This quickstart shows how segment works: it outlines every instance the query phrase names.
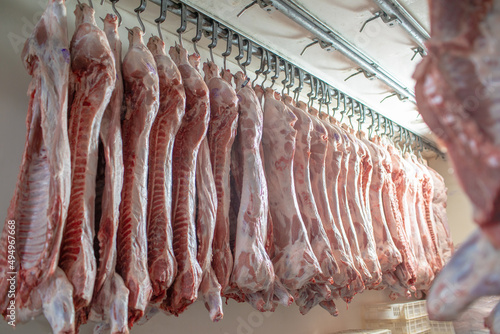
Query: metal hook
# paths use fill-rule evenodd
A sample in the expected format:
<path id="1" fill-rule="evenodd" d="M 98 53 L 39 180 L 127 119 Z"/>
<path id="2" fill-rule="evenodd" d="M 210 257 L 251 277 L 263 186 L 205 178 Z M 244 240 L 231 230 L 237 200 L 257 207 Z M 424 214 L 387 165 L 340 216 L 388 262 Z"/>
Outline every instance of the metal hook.
<path id="1" fill-rule="evenodd" d="M 236 62 L 237 60 L 238 65 L 246 75 L 245 70 L 241 64 L 240 61 L 244 56 L 244 40 L 239 34 L 235 34 L 237 40 L 238 50 L 238 54 L 235 58 Z"/>
<path id="2" fill-rule="evenodd" d="M 284 69 L 285 77 L 281 82 L 283 86 L 283 88 L 281 93 L 283 96 L 286 88 L 286 86 L 287 82 L 288 84 L 289 78 L 289 64 L 288 62 L 284 60 L 283 62 L 284 64 Z"/>
<path id="3" fill-rule="evenodd" d="M 247 39 L 247 55 L 246 59 L 241 65 L 243 68 L 245 76 L 246 74 L 246 67 L 251 64 L 251 60 L 253 51 L 253 46 L 251 41 Z"/>
<path id="4" fill-rule="evenodd" d="M 271 77 L 272 83 L 270 87 L 271 88 L 274 86 L 275 80 L 279 78 L 281 69 L 280 66 L 281 60 L 277 55 L 273 54 L 275 61 L 275 74 Z"/>
<path id="5" fill-rule="evenodd" d="M 288 85 L 286 85 L 287 91 L 287 95 L 290 95 L 290 88 L 294 86 L 295 84 L 295 68 L 293 64 L 289 64 L 289 78 L 290 80 Z"/>
<path id="6" fill-rule="evenodd" d="M 367 24 L 372 21 L 377 19 L 378 18 L 382 15 L 383 11 L 379 11 L 375 13 L 374 16 L 364 22 L 359 32 L 361 33 L 364 29 Z"/>
<path id="7" fill-rule="evenodd" d="M 375 121 L 372 109 L 368 109 L 370 114 L 371 122 L 371 123 L 368 127 L 368 139 L 372 139 L 374 123 Z"/>
<path id="8" fill-rule="evenodd" d="M 301 90 L 302 92 L 304 81 L 304 73 L 302 69 L 298 68 L 297 69 L 298 73 L 299 83 L 298 87 L 294 90 L 294 100 L 298 102 L 300 94 Z"/>
<path id="9" fill-rule="evenodd" d="M 330 115 L 330 109 L 331 99 L 331 95 L 330 86 L 326 85 L 326 95 L 325 102 L 327 109 L 327 114 Z"/>
<path id="10" fill-rule="evenodd" d="M 380 127 L 380 116 L 381 118 L 380 114 L 377 114 L 377 126 L 375 128 L 375 132 L 378 136 L 379 135 Z"/>
<path id="11" fill-rule="evenodd" d="M 264 70 L 265 66 L 265 53 L 268 51 L 259 46 L 258 49 L 260 49 L 261 53 L 261 59 L 260 66 L 255 72 L 256 75 L 254 80 L 252 82 L 252 88 L 256 87 L 255 86 L 255 83 L 260 75 Z"/>
<path id="12" fill-rule="evenodd" d="M 157 24 L 158 34 L 161 40 L 163 41 L 163 37 L 161 32 L 161 28 L 160 25 L 166 20 L 167 10 L 167 1 L 165 0 L 161 0 L 160 7 L 160 15 L 155 21 Z"/>
<path id="13" fill-rule="evenodd" d="M 256 4 L 257 4 L 257 0 L 253 1 L 248 5 L 243 8 L 237 15 L 237 17 L 240 17 L 246 10 L 250 8 Z"/>
<path id="14" fill-rule="evenodd" d="M 358 125 L 358 131 L 361 132 L 362 128 L 362 124 L 364 124 L 365 120 L 365 106 L 361 104 L 358 101 L 359 111 L 359 116 L 356 121 L 357 121 Z"/>
<path id="15" fill-rule="evenodd" d="M 307 104 L 310 108 L 312 105 L 313 98 L 315 91 L 315 80 L 313 76 L 309 74 L 309 81 L 311 89 L 311 90 L 307 95 L 309 99 Z"/>
<path id="16" fill-rule="evenodd" d="M 113 10 L 118 19 L 118 26 L 121 26 L 122 21 L 122 17 L 118 11 L 116 7 L 116 3 L 120 0 L 110 0 L 112 6 L 112 10 Z M 101 0 L 101 5 L 103 4 L 104 0 Z"/>
<path id="17" fill-rule="evenodd" d="M 354 104 L 352 98 L 349 99 L 350 108 L 350 112 L 347 113 L 347 115 L 349 119 L 349 123 L 352 129 L 354 129 L 352 122 L 352 118 L 354 115 Z"/>
<path id="18" fill-rule="evenodd" d="M 342 93 L 341 95 L 342 97 L 342 101 L 343 109 L 344 110 L 340 111 L 341 115 L 341 119 L 340 122 L 342 122 L 345 114 L 346 112 L 346 107 L 347 109 L 346 103 L 346 99 L 345 94 Z"/>
<path id="19" fill-rule="evenodd" d="M 414 53 L 411 59 L 412 62 L 418 54 L 423 58 L 425 55 L 426 54 L 424 49 L 422 47 L 418 46 L 419 47 L 412 48 L 412 50 Z"/>
<path id="20" fill-rule="evenodd" d="M 200 41 L 203 35 L 203 21 L 204 15 L 199 12 L 197 12 L 196 30 L 196 34 L 192 39 L 194 49 L 197 54 L 200 55 L 200 54 L 197 48 L 197 42 Z"/>
<path id="21" fill-rule="evenodd" d="M 368 23 L 380 17 L 384 23 L 388 23 L 391 25 L 394 25 L 389 23 L 395 20 L 396 20 L 396 17 L 395 16 L 386 14 L 383 10 L 376 12 L 373 17 L 365 21 L 360 30 L 360 32 L 362 32 L 367 24 Z"/>
<path id="22" fill-rule="evenodd" d="M 318 41 L 320 40 L 314 40 L 313 42 L 305 46 L 301 53 L 300 52 L 300 56 L 302 56 L 306 50 L 308 48 L 320 42 Z"/>
<path id="23" fill-rule="evenodd" d="M 183 3 L 181 3 L 181 25 L 177 30 L 178 35 L 179 33 L 179 42 L 181 46 L 183 46 L 182 39 L 182 32 L 183 34 L 186 30 L 187 26 L 187 9 L 185 4 Z"/>
<path id="24" fill-rule="evenodd" d="M 144 33 L 146 32 L 144 24 L 140 16 L 140 12 L 141 13 L 145 10 L 147 3 L 147 1 L 145 0 L 141 0 L 140 6 L 134 9 L 137 15 L 137 18 L 139 22 L 142 32 Z"/>
<path id="25" fill-rule="evenodd" d="M 233 33 L 228 27 L 227 32 L 227 43 L 225 52 L 224 52 L 221 54 L 223 57 L 224 70 L 226 70 L 226 58 L 231 54 L 232 50 L 232 43 L 233 37 Z"/>
<path id="26" fill-rule="evenodd" d="M 320 81 L 318 87 L 319 85 L 318 89 L 320 93 L 321 97 L 318 99 L 319 105 L 319 109 L 318 107 L 319 112 L 321 112 L 322 106 L 325 102 L 326 98 L 326 91 L 325 93 L 326 87 L 326 83 L 322 81 Z"/>
<path id="27" fill-rule="evenodd" d="M 92 0 L 88 0 L 89 4 L 90 7 L 93 8 L 94 8 L 93 5 Z"/>
<path id="28" fill-rule="evenodd" d="M 267 79 L 268 74 L 271 72 L 271 53 L 267 51 L 266 52 L 266 61 L 265 66 L 267 66 L 267 68 L 262 72 L 264 75 L 264 79 L 261 84 L 262 87 L 264 87 L 264 84 Z"/>
<path id="29" fill-rule="evenodd" d="M 219 26 L 217 22 L 218 21 L 212 20 L 212 36 L 211 42 L 208 46 L 212 63 L 214 63 L 213 50 L 217 45 L 218 41 L 218 32 Z"/>
<path id="30" fill-rule="evenodd" d="M 353 77 L 362 73 L 363 73 L 363 69 L 358 69 L 358 71 L 344 79 L 344 81 L 346 81 Z"/>

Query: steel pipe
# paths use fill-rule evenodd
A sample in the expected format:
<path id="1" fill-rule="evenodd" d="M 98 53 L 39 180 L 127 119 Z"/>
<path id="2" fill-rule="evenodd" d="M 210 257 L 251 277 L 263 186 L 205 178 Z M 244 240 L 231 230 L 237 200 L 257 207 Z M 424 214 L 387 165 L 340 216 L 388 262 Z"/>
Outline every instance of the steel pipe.
<path id="1" fill-rule="evenodd" d="M 387 14 L 395 17 L 400 25 L 415 41 L 421 47 L 426 50 L 425 42 L 430 38 L 429 34 L 425 30 L 396 0 L 373 0 L 379 7 L 383 11 Z"/>
<path id="2" fill-rule="evenodd" d="M 338 51 L 368 72 L 373 74 L 380 80 L 393 89 L 397 93 L 415 104 L 415 93 L 406 87 L 405 87 L 368 57 L 362 54 L 362 52 L 346 41 L 339 35 L 332 31 L 326 31 L 322 29 L 305 13 L 301 13 L 301 9 L 295 6 L 293 7 L 286 2 L 281 0 L 267 0 L 266 3 L 271 5 L 314 35 L 315 37 L 324 42 L 331 45 Z"/>

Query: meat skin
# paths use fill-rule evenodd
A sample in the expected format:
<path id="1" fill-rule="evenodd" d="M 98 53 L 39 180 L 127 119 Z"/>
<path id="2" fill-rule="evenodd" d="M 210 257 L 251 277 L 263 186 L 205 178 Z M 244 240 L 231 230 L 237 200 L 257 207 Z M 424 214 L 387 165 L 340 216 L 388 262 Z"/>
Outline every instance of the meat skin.
<path id="1" fill-rule="evenodd" d="M 180 46 L 170 48 L 169 54 L 178 68 L 182 78 L 186 96 L 186 106 L 185 113 L 175 139 L 173 154 L 173 175 L 172 208 L 173 248 L 178 266 L 178 273 L 163 302 L 161 307 L 171 313 L 178 315 L 197 299 L 198 291 L 202 278 L 202 269 L 197 259 L 196 222 L 195 218 L 196 190 L 195 180 L 198 151 L 202 141 L 206 135 L 210 113 L 208 89 L 199 72 L 190 63 L 186 50 Z"/>
<path id="2" fill-rule="evenodd" d="M 156 36 L 150 38 L 147 46 L 155 60 L 159 77 L 160 101 L 159 110 L 151 129 L 150 137 L 149 160 L 148 191 L 147 229 L 148 239 L 148 268 L 153 290 L 151 303 L 159 303 L 165 298 L 167 290 L 171 285 L 177 273 L 177 263 L 173 252 L 172 211 L 172 157 L 175 138 L 180 126 L 182 118 L 185 112 L 185 93 L 180 73 L 175 64 L 165 51 L 165 46 L 162 40 Z"/>
<path id="3" fill-rule="evenodd" d="M 0 241 L 0 272 L 3 278 L 0 282 L 0 307 L 3 317 L 8 316 L 7 307 L 11 300 L 8 296 L 9 287 L 8 272 L 16 271 L 16 305 L 17 321 L 22 322 L 43 312 L 48 320 L 54 333 L 74 333 L 75 329 L 74 317 L 73 288 L 65 274 L 58 266 L 61 242 L 66 219 L 71 187 L 71 177 L 70 152 L 67 128 L 68 92 L 70 63 L 69 46 L 65 5 L 63 0 L 51 0 L 48 4 L 40 19 L 25 44 L 22 53 L 22 59 L 28 73 L 32 78 L 28 89 L 29 105 L 26 119 L 27 135 L 16 187 L 7 214 Z M 9 244 L 14 236 L 16 241 L 15 264 L 9 263 Z M 11 231 L 12 226 L 16 230 L 13 236 Z M 62 314 L 54 311 L 67 310 Z M 61 296 L 54 291 L 63 292 Z M 29 315 L 23 318 L 23 312 Z"/>
<path id="4" fill-rule="evenodd" d="M 231 283 L 244 293 L 249 294 L 270 290 L 274 282 L 274 268 L 265 247 L 268 229 L 268 193 L 263 163 L 261 156 L 261 143 L 263 127 L 263 112 L 255 93 L 249 84 L 243 85 L 247 77 L 242 72 L 238 72 L 234 75 L 237 90 L 239 116 L 238 135 L 238 141 L 233 144 L 233 151 L 238 151 L 241 158 L 237 163 L 241 169 L 241 176 L 240 202 L 237 220 L 237 228 L 235 244 L 234 265 L 231 279 Z"/>
<path id="5" fill-rule="evenodd" d="M 96 262 L 93 245 L 94 240 L 94 218 L 95 178 L 97 165 L 99 132 L 104 111 L 110 99 L 116 80 L 116 71 L 112 52 L 104 32 L 97 27 L 94 18 L 94 10 L 89 6 L 85 4 L 76 6 L 75 14 L 77 27 L 70 44 L 71 61 L 70 84 L 70 99 L 68 131 L 70 142 L 72 178 L 71 193 L 66 224 L 61 249 L 60 266 L 65 272 L 74 287 L 74 301 L 77 314 L 77 321 L 86 322 L 87 311 L 82 309 L 88 307 L 92 297 L 96 275 Z"/>
<path id="6" fill-rule="evenodd" d="M 122 278 L 115 272 L 116 262 L 116 239 L 119 220 L 119 208 L 123 183 L 123 166 L 121 126 L 121 116 L 123 97 L 123 79 L 121 67 L 121 58 L 122 44 L 118 34 L 118 16 L 109 13 L 104 20 L 104 31 L 114 56 L 116 75 L 116 83 L 109 103 L 105 111 L 101 122 L 100 135 L 104 157 L 104 161 L 100 161 L 104 166 L 104 187 L 101 202 L 101 216 L 96 215 L 97 238 L 99 245 L 99 253 L 96 282 L 94 286 L 93 297 L 89 317 L 91 321 L 100 322 L 102 326 L 110 327 L 111 333 L 128 333 L 128 299 L 129 291 L 125 286 Z M 97 225 L 97 219 L 101 220 Z"/>
<path id="7" fill-rule="evenodd" d="M 273 90 L 267 87 L 265 94 L 263 137 L 264 158 L 269 194 L 269 205 L 273 221 L 273 226 L 275 253 L 273 260 L 275 272 L 285 287 L 291 291 L 298 290 L 307 283 L 320 272 L 319 264 L 313 252 L 307 236 L 307 231 L 301 218 L 295 193 L 295 189 L 293 181 L 293 160 L 295 148 L 296 130 L 292 127 L 296 120 L 295 115 L 285 107 L 283 103 L 275 99 Z"/>
<path id="8" fill-rule="evenodd" d="M 143 33 L 138 27 L 134 27 L 129 33 L 129 49 L 123 61 L 124 97 L 126 109 L 122 122 L 124 178 L 120 208 L 120 220 L 117 237 L 117 271 L 121 276 L 130 292 L 129 297 L 129 328 L 143 315 L 152 294 L 152 287 L 148 272 L 147 253 L 147 186 L 149 143 L 150 130 L 159 108 L 159 81 L 155 61 L 152 54 L 144 44 L 142 39 Z"/>
<path id="9" fill-rule="evenodd" d="M 205 303 L 205 306 L 209 312 L 211 320 L 215 322 L 221 320 L 223 316 L 221 293 L 221 286 L 218 281 L 212 266 L 212 248 L 216 221 L 217 205 L 217 195 L 210 157 L 210 152 L 206 136 L 202 142 L 198 153 L 196 171 L 197 210 L 196 225 L 196 229 L 198 244 L 197 259 L 203 273 L 199 291 Z"/>
<path id="10" fill-rule="evenodd" d="M 210 104 L 210 119 L 207 136 L 215 184 L 217 191 L 217 212 L 215 230 L 213 241 L 213 254 L 212 265 L 223 292 L 228 285 L 233 265 L 233 260 L 229 243 L 229 218 L 230 196 L 230 173 L 231 151 L 234 142 L 238 120 L 238 99 L 235 91 L 231 84 L 220 77 L 218 66 L 212 62 L 205 62 L 203 66 L 205 81 L 209 90 Z"/>

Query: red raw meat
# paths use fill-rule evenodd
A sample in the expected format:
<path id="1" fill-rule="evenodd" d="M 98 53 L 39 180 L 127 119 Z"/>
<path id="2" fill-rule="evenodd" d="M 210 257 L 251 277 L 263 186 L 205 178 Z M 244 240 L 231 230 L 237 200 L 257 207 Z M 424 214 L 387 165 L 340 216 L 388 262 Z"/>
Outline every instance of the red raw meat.
<path id="1" fill-rule="evenodd" d="M 297 290 L 306 284 L 320 272 L 319 265 L 310 245 L 305 227 L 300 214 L 296 197 L 293 179 L 293 160 L 295 149 L 296 130 L 292 127 L 297 119 L 294 114 L 286 108 L 284 104 L 274 98 L 274 91 L 266 87 L 265 96 L 263 137 L 264 159 L 269 194 L 269 206 L 273 220 L 273 226 L 275 254 L 273 260 L 275 272 L 285 286 L 292 291 Z"/>
<path id="2" fill-rule="evenodd" d="M 172 207 L 173 247 L 178 266 L 178 273 L 173 284 L 169 290 L 167 298 L 162 304 L 162 308 L 174 314 L 178 315 L 197 299 L 198 291 L 202 278 L 202 269 L 197 259 L 196 223 L 195 219 L 196 191 L 195 177 L 198 151 L 202 141 L 205 138 L 209 120 L 210 112 L 208 89 L 197 69 L 190 64 L 186 50 L 180 46 L 170 48 L 169 54 L 177 66 L 181 74 L 186 95 L 186 105 L 185 114 L 175 140 L 173 154 L 173 178 Z"/>
<path id="3" fill-rule="evenodd" d="M 136 26 L 129 33 L 129 49 L 123 62 L 124 96 L 126 107 L 124 118 L 122 122 L 124 178 L 120 208 L 120 220 L 117 238 L 117 272 L 122 276 L 129 291 L 129 327 L 143 315 L 152 294 L 152 287 L 148 272 L 147 255 L 148 251 L 147 240 L 147 186 L 149 143 L 150 130 L 159 108 L 159 81 L 154 57 L 143 43 L 143 32 Z"/>
<path id="4" fill-rule="evenodd" d="M 89 320 L 102 323 L 98 326 L 110 327 L 113 333 L 122 333 L 128 331 L 128 298 L 129 292 L 120 276 L 115 272 L 116 260 L 116 239 L 119 220 L 119 208 L 121 200 L 121 194 L 123 183 L 123 160 L 121 126 L 121 116 L 123 97 L 123 80 L 121 68 L 121 55 L 122 45 L 118 33 L 118 16 L 109 13 L 104 20 L 104 31 L 114 56 L 116 72 L 116 81 L 112 96 L 101 121 L 100 136 L 105 161 L 99 161 L 99 165 L 103 165 L 104 173 L 102 182 L 104 187 L 101 198 L 101 214 L 96 216 L 97 239 L 99 244 L 99 254 L 96 280 L 91 305 Z M 98 204 L 97 193 L 96 195 L 96 213 Z"/>
<path id="5" fill-rule="evenodd" d="M 221 293 L 221 286 L 217 280 L 216 274 L 212 267 L 212 248 L 216 221 L 217 205 L 217 194 L 210 157 L 210 152 L 206 136 L 202 142 L 198 153 L 196 169 L 197 216 L 196 223 L 196 230 L 198 245 L 197 260 L 202 270 L 202 279 L 199 291 L 205 302 L 205 306 L 210 313 L 210 317 L 212 321 L 218 321 L 222 319 L 223 315 Z"/>
<path id="6" fill-rule="evenodd" d="M 231 148 L 235 138 L 238 121 L 238 99 L 235 91 L 231 84 L 220 77 L 218 66 L 212 62 L 208 62 L 203 65 L 205 80 L 209 90 L 210 104 L 210 120 L 207 135 L 218 201 L 216 221 L 213 245 L 213 254 L 212 265 L 223 292 L 228 285 L 233 265 L 233 260 L 230 248 L 229 235 L 230 179 Z"/>
<path id="7" fill-rule="evenodd" d="M 151 303 L 157 303 L 163 300 L 177 273 L 177 263 L 173 252 L 172 211 L 172 157 L 175 137 L 180 127 L 182 118 L 185 112 L 185 102 L 186 98 L 180 73 L 172 59 L 165 52 L 165 43 L 157 36 L 149 38 L 148 47 L 155 59 L 159 78 L 160 98 L 160 104 L 157 116 L 152 126 L 150 135 L 148 189 L 147 233 L 148 237 L 148 267 L 153 290 Z"/>
<path id="8" fill-rule="evenodd" d="M 52 328 L 54 333 L 72 333 L 75 329 L 74 319 L 73 288 L 63 271 L 57 266 L 70 195 L 71 180 L 70 150 L 67 130 L 68 82 L 70 65 L 69 44 L 67 35 L 66 10 L 63 0 L 51 0 L 26 42 L 22 54 L 24 65 L 32 78 L 28 91 L 30 99 L 26 122 L 27 130 L 26 141 L 21 165 L 15 190 L 7 214 L 0 242 L 0 271 L 2 279 L 0 283 L 0 310 L 5 318 L 8 314 L 7 307 L 13 299 L 8 298 L 10 283 L 8 272 L 17 272 L 16 283 L 16 321 L 25 321 L 42 313 L 42 309 Z M 12 240 L 15 240 L 14 249 L 8 247 L 13 245 Z"/>
<path id="9" fill-rule="evenodd" d="M 263 127 L 263 112 L 256 95 L 248 82 L 243 85 L 247 78 L 241 71 L 235 74 L 235 82 L 238 89 L 238 106 L 239 116 L 238 139 L 233 146 L 233 151 L 239 152 L 238 157 L 242 158 L 237 162 L 241 169 L 240 203 L 237 220 L 237 227 L 234 258 L 234 266 L 230 284 L 235 286 L 245 294 L 250 294 L 271 289 L 274 281 L 274 269 L 265 247 L 268 225 L 268 195 L 266 181 L 261 153 L 261 142 Z"/>
<path id="10" fill-rule="evenodd" d="M 74 288 L 74 300 L 77 322 L 85 323 L 88 312 L 87 308 L 92 298 L 96 276 L 96 262 L 93 245 L 94 241 L 94 215 L 96 174 L 98 158 L 99 131 L 103 114 L 108 104 L 116 82 L 116 72 L 114 58 L 105 33 L 97 27 L 94 18 L 94 11 L 89 5 L 76 5 L 76 30 L 71 41 L 71 65 L 69 95 L 70 104 L 69 111 L 68 134 L 70 142 L 72 179 L 70 200 L 68 210 L 68 214 L 61 249 L 60 266 L 65 272 Z"/>

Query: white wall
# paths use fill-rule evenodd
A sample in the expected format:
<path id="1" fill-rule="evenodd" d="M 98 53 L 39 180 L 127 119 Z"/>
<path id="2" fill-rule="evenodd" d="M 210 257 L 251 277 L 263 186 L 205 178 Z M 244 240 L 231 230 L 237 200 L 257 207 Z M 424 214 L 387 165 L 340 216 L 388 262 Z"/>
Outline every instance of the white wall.
<path id="1" fill-rule="evenodd" d="M 443 176 L 448 190 L 448 204 L 447 208 L 448 220 L 451 232 L 455 245 L 463 243 L 475 228 L 475 225 L 472 219 L 472 207 L 468 199 L 459 184 L 454 174 L 453 167 L 441 158 L 429 160 L 429 165 Z"/>
<path id="2" fill-rule="evenodd" d="M 318 307 L 305 316 L 300 315 L 296 306 L 288 308 L 280 307 L 275 313 L 261 314 L 246 304 L 240 304 L 230 301 L 225 307 L 224 320 L 216 324 L 211 323 L 202 303 L 197 302 L 178 318 L 161 314 L 142 327 L 135 327 L 131 333 L 196 333 L 201 332 L 209 334 L 223 333 L 251 334 L 256 333 L 325 334 L 352 328 L 361 328 L 361 308 L 363 304 L 388 301 L 385 292 L 369 291 L 355 297 L 349 308 L 342 302 L 338 303 L 340 315 L 335 319 Z M 5 216 L 15 185 L 25 140 L 25 120 L 28 101 L 26 93 L 30 79 L 23 68 L 20 58 L 21 44 L 32 28 L 32 24 L 37 21 L 36 15 L 41 7 L 29 5 L 30 1 L 9 2 L 9 9 L 0 11 L 0 27 L 3 34 L 0 34 L 0 120 L 0 178 L 2 182 L 2 189 L 0 193 L 0 221 Z M 461 242 L 472 228 L 470 208 L 466 199 L 443 161 L 433 161 L 430 165 L 444 175 L 449 189 L 449 198 L 448 211 L 452 234 L 456 242 Z M 40 318 L 25 325 L 19 326 L 15 333 L 47 333 L 51 332 L 45 320 Z M 14 333 L 5 322 L 0 321 L 0 333 Z M 91 326 L 85 326 L 81 333 L 92 333 Z"/>

